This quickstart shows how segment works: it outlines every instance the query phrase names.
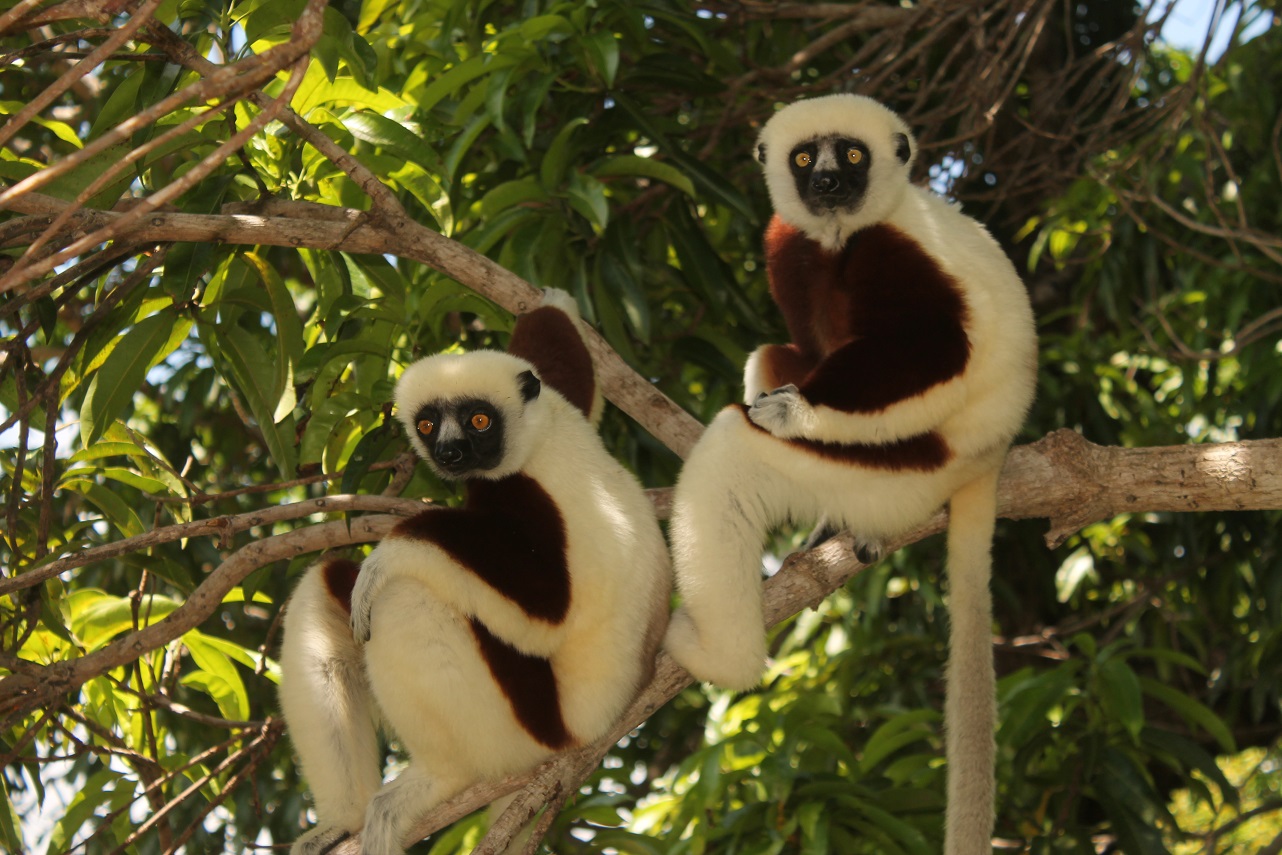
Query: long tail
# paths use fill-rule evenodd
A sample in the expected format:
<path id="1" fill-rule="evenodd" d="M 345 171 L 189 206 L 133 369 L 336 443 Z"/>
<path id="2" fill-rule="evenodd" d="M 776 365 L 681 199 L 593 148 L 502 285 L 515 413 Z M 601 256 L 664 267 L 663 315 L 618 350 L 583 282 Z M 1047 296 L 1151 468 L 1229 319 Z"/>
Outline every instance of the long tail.
<path id="1" fill-rule="evenodd" d="M 331 560 L 310 567 L 295 591 L 286 611 L 281 657 L 282 678 L 280 700 L 286 724 L 314 799 L 320 826 L 355 831 L 362 827 L 368 802 L 381 785 L 381 763 L 372 703 L 361 652 L 352 635 L 349 608 L 350 589 L 359 565 L 354 562 Z"/>
<path id="2" fill-rule="evenodd" d="M 951 630 L 945 709 L 948 781 L 945 855 L 991 855 L 994 819 L 996 702 L 992 644 L 991 550 L 997 507 L 998 468 L 963 486 L 950 500 L 950 518 L 947 539 Z"/>

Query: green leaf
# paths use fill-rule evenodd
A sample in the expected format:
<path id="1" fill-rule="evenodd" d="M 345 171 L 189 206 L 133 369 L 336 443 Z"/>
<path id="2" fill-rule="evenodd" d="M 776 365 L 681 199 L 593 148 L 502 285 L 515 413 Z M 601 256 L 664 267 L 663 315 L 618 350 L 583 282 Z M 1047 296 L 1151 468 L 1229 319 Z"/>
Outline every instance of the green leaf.
<path id="1" fill-rule="evenodd" d="M 920 741 L 927 741 L 933 737 L 933 729 L 926 724 L 938 719 L 938 714 L 932 710 L 919 710 L 898 715 L 878 727 L 869 738 L 865 746 L 859 767 L 862 774 L 867 775 L 888 757 L 902 748 Z"/>
<path id="2" fill-rule="evenodd" d="M 688 154 L 665 134 L 636 103 L 626 96 L 615 94 L 616 101 L 629 115 L 641 130 L 690 176 L 696 185 L 737 212 L 749 222 L 756 222 L 759 218 L 744 195 L 718 173 L 693 156 Z"/>
<path id="3" fill-rule="evenodd" d="M 1037 730 L 1048 727 L 1047 715 L 1055 707 L 1062 703 L 1076 682 L 1077 668 L 1071 661 L 1044 673 L 1028 678 L 1019 680 L 1001 702 L 1001 725 L 998 737 L 999 743 L 1017 748 L 1029 740 Z"/>
<path id="4" fill-rule="evenodd" d="M 100 484 L 84 481 L 77 481 L 65 485 L 66 489 L 73 490 L 82 494 L 103 513 L 107 520 L 111 522 L 124 537 L 131 537 L 142 534 L 145 529 L 137 513 L 114 492 Z"/>
<path id="5" fill-rule="evenodd" d="M 609 88 L 613 86 L 619 68 L 619 48 L 613 32 L 602 30 L 582 38 L 579 42 L 588 60 L 589 69 Z"/>
<path id="6" fill-rule="evenodd" d="M 540 179 L 544 188 L 550 191 L 557 189 L 561 184 L 573 152 L 570 146 L 570 139 L 578 128 L 588 123 L 588 118 L 576 117 L 567 122 L 557 133 L 544 155 L 540 169 Z"/>
<path id="7" fill-rule="evenodd" d="M 829 823 L 826 816 L 826 804 L 818 802 L 803 804 L 797 811 L 798 824 L 802 833 L 802 855 L 826 855 L 830 852 L 829 841 Z"/>
<path id="8" fill-rule="evenodd" d="M 258 274 L 266 289 L 275 323 L 277 344 L 275 364 L 276 368 L 276 382 L 271 394 L 275 400 L 272 421 L 277 424 L 292 412 L 295 404 L 295 394 L 293 378 L 294 368 L 301 358 L 305 344 L 301 322 L 292 296 L 275 268 L 254 252 L 246 252 L 244 258 Z"/>
<path id="9" fill-rule="evenodd" d="M 1112 658 L 1100 663 L 1096 671 L 1102 703 L 1110 718 L 1121 723 L 1134 740 L 1138 739 L 1145 722 L 1140 683 L 1134 671 L 1123 660 Z"/>
<path id="10" fill-rule="evenodd" d="M 342 123 L 356 138 L 376 146 L 406 162 L 417 163 L 448 181 L 448 176 L 445 172 L 445 163 L 435 148 L 427 143 L 420 134 L 399 122 L 385 116 L 369 111 L 360 111 L 343 116 Z"/>
<path id="11" fill-rule="evenodd" d="M 479 203 L 482 215 L 485 219 L 490 220 L 511 208 L 532 203 L 546 204 L 550 198 L 541 183 L 533 177 L 527 177 L 506 182 L 492 189 L 484 195 Z"/>
<path id="12" fill-rule="evenodd" d="M 415 163 L 406 162 L 399 169 L 389 172 L 389 177 L 406 189 L 430 212 L 437 223 L 442 234 L 448 237 L 454 232 L 454 219 L 449 195 L 437 180 L 422 167 Z"/>
<path id="13" fill-rule="evenodd" d="M 278 427 L 274 417 L 279 399 L 275 391 L 274 366 L 257 340 L 247 331 L 235 326 L 222 326 L 215 329 L 215 343 L 225 357 L 237 382 L 237 387 L 245 397 L 274 462 L 285 478 L 293 478 L 296 468 L 295 447 L 293 443 L 293 418 L 287 416 Z"/>
<path id="14" fill-rule="evenodd" d="M 865 816 L 906 851 L 912 855 L 934 855 L 932 848 L 923 834 L 913 826 L 868 801 L 849 799 L 842 799 L 842 804 L 851 804 L 857 811 Z"/>
<path id="15" fill-rule="evenodd" d="M 180 680 L 183 684 L 206 693 L 215 701 L 224 717 L 231 720 L 242 721 L 249 719 L 250 711 L 248 694 L 235 665 L 220 646 L 210 643 L 210 637 L 197 630 L 191 630 L 182 636 L 182 641 L 200 670 L 186 675 Z"/>
<path id="16" fill-rule="evenodd" d="M 295 94 L 290 106 L 297 112 L 306 117 L 316 108 L 350 104 L 384 113 L 410 106 L 407 102 L 389 90 L 381 87 L 375 91 L 366 88 L 354 80 L 347 78 L 340 78 L 330 83 L 320 63 L 311 63 L 305 73 L 304 80 Z"/>
<path id="17" fill-rule="evenodd" d="M 1212 710 L 1193 698 L 1166 684 L 1151 678 L 1141 677 L 1140 682 L 1144 693 L 1158 700 L 1176 712 L 1188 722 L 1199 726 L 1217 741 L 1224 753 L 1229 754 L 1236 752 L 1235 741 L 1226 724 Z"/>
<path id="18" fill-rule="evenodd" d="M 67 486 L 77 481 L 96 482 L 96 478 L 101 477 L 110 479 L 148 493 L 161 494 L 168 492 L 169 485 L 160 479 L 152 478 L 122 467 L 87 467 L 65 471 L 59 480 L 60 486 Z"/>
<path id="19" fill-rule="evenodd" d="M 362 480 L 369 471 L 371 465 L 379 459 L 396 437 L 396 432 L 389 423 L 384 423 L 362 436 L 349 456 L 344 469 L 341 490 L 345 493 L 357 493 Z"/>
<path id="20" fill-rule="evenodd" d="M 100 438 L 109 426 L 132 404 L 133 396 L 141 388 L 148 369 L 169 339 L 174 327 L 175 317 L 165 312 L 145 318 L 124 334 L 95 374 L 89 388 L 81 412 L 80 432 L 82 445 L 90 446 Z"/>
<path id="21" fill-rule="evenodd" d="M 68 601 L 72 619 L 71 628 L 88 652 L 101 648 L 120 634 L 133 631 L 133 603 L 129 598 L 113 596 L 97 589 L 84 589 L 69 594 Z M 144 597 L 138 608 L 138 619 L 140 627 L 156 623 L 170 614 L 181 605 L 179 601 L 159 595 Z"/>
<path id="22" fill-rule="evenodd" d="M 104 769 L 90 776 L 76 787 L 74 797 L 64 814 L 55 825 L 50 835 L 50 851 L 69 852 L 69 845 L 85 823 L 93 820 L 97 812 L 112 801 L 113 791 L 107 787 L 118 783 L 118 773 L 110 769 Z M 132 787 L 121 787 L 113 794 L 118 798 L 122 795 L 128 797 L 132 795 Z"/>
<path id="23" fill-rule="evenodd" d="M 1240 808 L 1240 793 L 1224 774 L 1214 757 L 1193 741 L 1182 736 L 1152 727 L 1143 729 L 1142 738 L 1145 745 L 1156 754 L 1166 754 L 1175 762 L 1170 764 L 1178 772 L 1182 774 L 1194 769 L 1216 785 L 1225 803 L 1236 809 Z"/>
<path id="24" fill-rule="evenodd" d="M 572 209 L 589 221 L 598 233 L 604 231 L 609 221 L 609 205 L 606 197 L 604 185 L 591 176 L 577 172 L 572 172 L 566 194 Z"/>
<path id="25" fill-rule="evenodd" d="M 0 790 L 3 794 L 3 805 L 0 805 L 0 845 L 12 852 L 20 852 L 22 848 L 22 842 L 16 828 L 21 827 L 22 821 L 18 815 L 12 801 L 10 794 L 10 787 L 7 777 L 0 776 Z M 31 776 L 37 780 L 39 779 L 39 774 Z"/>
<path id="26" fill-rule="evenodd" d="M 547 39 L 554 34 L 563 37 L 574 35 L 574 28 L 571 22 L 562 15 L 554 14 L 548 14 L 530 18 L 521 22 L 518 29 L 519 37 L 528 42 L 535 42 Z"/>
<path id="27" fill-rule="evenodd" d="M 370 404 L 367 398 L 354 392 L 346 391 L 328 397 L 320 407 L 312 413 L 300 443 L 299 460 L 304 464 L 321 461 L 326 447 L 338 424 L 346 419 L 352 412 L 368 411 Z"/>
<path id="28" fill-rule="evenodd" d="M 516 64 L 523 58 L 515 53 L 498 55 L 478 55 L 463 61 L 435 79 L 417 98 L 418 109 L 426 114 L 440 101 L 453 93 L 464 85 L 483 76 Z"/>
<path id="29" fill-rule="evenodd" d="M 675 166 L 653 158 L 630 154 L 608 157 L 595 164 L 589 171 L 592 176 L 598 179 L 621 177 L 643 178 L 658 180 L 668 184 L 692 197 L 696 194 L 694 185 L 690 178 Z"/>
<path id="30" fill-rule="evenodd" d="M 1098 574 L 1095 568 L 1093 554 L 1088 546 L 1081 546 L 1066 558 L 1057 571 L 1055 581 L 1058 602 L 1067 603 L 1082 584 L 1087 581 L 1098 581 Z"/>

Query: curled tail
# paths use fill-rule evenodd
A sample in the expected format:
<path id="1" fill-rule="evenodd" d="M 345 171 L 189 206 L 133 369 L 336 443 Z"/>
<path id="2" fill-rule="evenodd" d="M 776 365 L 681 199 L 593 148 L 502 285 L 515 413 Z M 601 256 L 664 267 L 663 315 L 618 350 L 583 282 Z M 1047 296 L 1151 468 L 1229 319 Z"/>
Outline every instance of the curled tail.
<path id="1" fill-rule="evenodd" d="M 282 672 L 280 700 L 287 727 L 314 799 L 319 822 L 315 832 L 331 836 L 335 830 L 350 832 L 362 828 L 367 805 L 381 784 L 381 761 L 372 701 L 365 673 L 362 651 L 353 637 L 350 622 L 350 592 L 360 565 L 352 561 L 331 559 L 311 566 L 297 587 L 286 611 L 280 663 Z M 301 839 L 294 851 L 310 851 Z"/>
<path id="2" fill-rule="evenodd" d="M 991 855 L 994 817 L 996 704 L 992 643 L 991 550 L 997 507 L 998 467 L 964 486 L 950 499 L 950 517 L 947 537 L 948 557 L 950 634 L 945 715 L 948 790 L 945 855 Z"/>

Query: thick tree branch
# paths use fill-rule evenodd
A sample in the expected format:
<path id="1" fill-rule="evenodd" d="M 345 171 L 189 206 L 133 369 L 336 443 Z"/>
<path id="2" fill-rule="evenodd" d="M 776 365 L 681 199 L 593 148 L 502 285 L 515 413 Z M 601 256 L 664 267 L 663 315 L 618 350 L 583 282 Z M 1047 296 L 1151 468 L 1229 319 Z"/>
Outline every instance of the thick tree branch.
<path id="1" fill-rule="evenodd" d="M 1282 439 L 1136 449 L 1098 446 L 1070 430 L 1060 430 L 1032 444 L 1012 449 L 1002 476 L 999 514 L 1010 519 L 1049 518 L 1048 546 L 1056 546 L 1080 527 L 1122 512 L 1221 511 L 1282 508 Z M 611 732 L 595 743 L 555 757 L 529 773 L 475 786 L 434 810 L 415 826 L 413 839 L 419 839 L 520 788 L 533 797 L 518 799 L 509 808 L 513 819 L 498 822 L 477 852 L 501 852 L 512 834 L 524 824 L 518 821 L 560 793 L 574 792 L 610 748 L 693 681 L 665 652 L 660 654 L 654 677 Z M 810 551 L 789 556 L 779 572 L 764 582 L 766 624 L 771 627 L 804 609 L 814 607 L 867 566 L 855 557 L 852 540 L 843 534 Z M 947 517 L 942 513 L 889 545 L 890 552 L 944 530 Z M 353 839 L 334 851 L 336 855 L 359 855 L 359 843 Z"/>
<path id="2" fill-rule="evenodd" d="M 333 250 L 359 254 L 392 254 L 423 263 L 462 283 L 515 315 L 537 307 L 542 292 L 490 259 L 400 214 L 386 213 L 378 218 L 358 210 L 333 208 L 319 218 L 316 209 L 322 206 L 275 202 L 272 212 L 289 211 L 297 216 L 246 214 L 198 215 L 152 211 L 129 230 L 130 240 L 266 245 Z M 597 333 L 589 330 L 588 343 L 607 398 L 683 458 L 703 430 L 698 422 L 632 369 Z M 122 213 L 85 210 L 71 215 L 66 227 L 77 235 L 110 234 Z M 9 200 L 9 208 L 39 217 L 55 217 L 66 208 L 66 203 L 49 196 L 32 192 Z M 23 225 L 7 224 L 8 228 L 26 229 L 30 221 L 21 221 Z"/>
<path id="3" fill-rule="evenodd" d="M 35 585 L 60 574 L 89 564 L 191 537 L 214 536 L 224 539 L 243 531 L 277 522 L 298 519 L 315 514 L 351 511 L 363 511 L 408 516 L 425 508 L 425 504 L 418 500 L 379 496 L 336 495 L 271 507 L 235 515 L 226 515 L 169 526 L 68 555 L 14 577 L 0 578 L 0 596 Z"/>

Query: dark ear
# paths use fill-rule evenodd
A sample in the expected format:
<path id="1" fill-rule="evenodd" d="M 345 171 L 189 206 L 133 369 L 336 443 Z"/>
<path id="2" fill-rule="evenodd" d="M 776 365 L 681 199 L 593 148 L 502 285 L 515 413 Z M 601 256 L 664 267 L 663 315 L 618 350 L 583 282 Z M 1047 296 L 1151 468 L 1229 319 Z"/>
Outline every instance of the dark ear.
<path id="1" fill-rule="evenodd" d="M 756 152 L 756 156 L 760 163 L 764 165 L 766 162 L 766 147 L 764 143 L 759 143 Z"/>
<path id="2" fill-rule="evenodd" d="M 895 152 L 897 157 L 901 163 L 907 163 L 911 156 L 911 148 L 907 135 L 900 133 L 896 133 L 892 135 L 892 140 L 895 146 Z"/>
<path id="3" fill-rule="evenodd" d="M 518 380 L 523 401 L 528 402 L 537 398 L 541 390 L 541 383 L 537 376 L 531 371 L 523 371 L 518 377 Z"/>

